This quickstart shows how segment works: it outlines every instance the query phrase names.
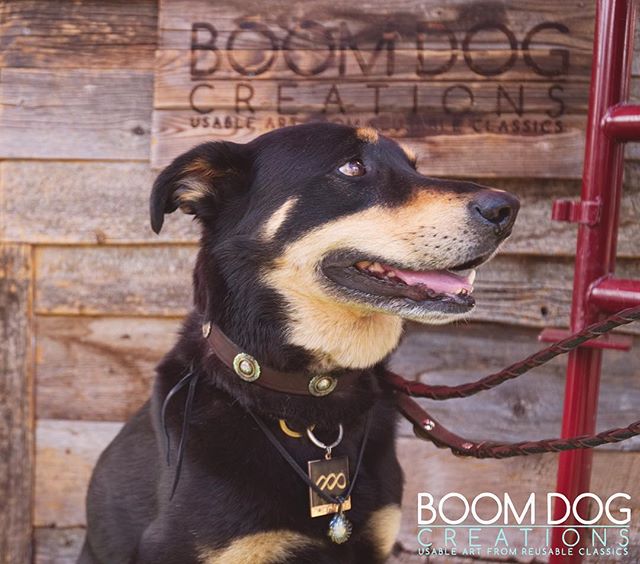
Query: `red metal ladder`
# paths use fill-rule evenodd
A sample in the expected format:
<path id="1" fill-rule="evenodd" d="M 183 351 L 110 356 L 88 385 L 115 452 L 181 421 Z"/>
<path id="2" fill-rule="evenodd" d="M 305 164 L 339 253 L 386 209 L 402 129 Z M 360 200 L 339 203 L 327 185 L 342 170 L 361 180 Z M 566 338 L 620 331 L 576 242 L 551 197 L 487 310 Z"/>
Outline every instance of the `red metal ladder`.
<path id="1" fill-rule="evenodd" d="M 612 313 L 640 304 L 640 281 L 616 278 L 614 274 L 623 171 L 624 143 L 628 141 L 640 141 L 640 105 L 628 103 L 636 9 L 635 0 L 597 0 L 589 108 L 581 196 L 579 201 L 556 201 L 553 205 L 552 219 L 579 223 L 578 230 L 570 329 L 573 333 L 598 320 L 606 313 Z M 563 438 L 595 432 L 602 353 L 602 348 L 625 348 L 626 344 L 618 338 L 612 337 L 597 346 L 583 346 L 569 354 L 566 381 L 562 430 Z M 556 491 L 565 495 L 572 503 L 580 493 L 589 491 L 593 452 L 589 449 L 562 452 L 559 457 Z M 575 549 L 573 556 L 551 556 L 551 564 L 578 564 L 583 559 Z M 552 536 L 552 548 L 564 547 L 562 536 L 565 528 L 554 528 Z M 578 506 L 578 514 L 588 519 L 589 504 L 585 498 Z M 564 508 L 557 505 L 554 512 L 556 520 L 564 515 Z M 575 520 L 567 520 L 563 527 L 576 524 Z M 567 535 L 567 539 L 571 544 L 576 536 Z"/>

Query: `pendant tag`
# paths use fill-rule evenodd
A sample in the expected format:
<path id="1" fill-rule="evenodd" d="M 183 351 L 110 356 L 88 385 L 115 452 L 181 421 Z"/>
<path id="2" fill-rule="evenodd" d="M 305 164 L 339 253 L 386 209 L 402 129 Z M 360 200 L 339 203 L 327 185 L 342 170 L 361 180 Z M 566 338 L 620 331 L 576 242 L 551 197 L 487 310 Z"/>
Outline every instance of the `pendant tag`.
<path id="1" fill-rule="evenodd" d="M 323 491 L 335 497 L 341 496 L 349 487 L 349 463 L 347 455 L 338 457 L 311 461 L 308 461 L 308 471 L 310 479 Z M 310 509 L 311 517 L 317 517 L 340 512 L 340 504 L 329 503 L 310 488 Z M 342 510 L 345 511 L 351 509 L 351 499 L 349 496 L 342 504 Z"/>

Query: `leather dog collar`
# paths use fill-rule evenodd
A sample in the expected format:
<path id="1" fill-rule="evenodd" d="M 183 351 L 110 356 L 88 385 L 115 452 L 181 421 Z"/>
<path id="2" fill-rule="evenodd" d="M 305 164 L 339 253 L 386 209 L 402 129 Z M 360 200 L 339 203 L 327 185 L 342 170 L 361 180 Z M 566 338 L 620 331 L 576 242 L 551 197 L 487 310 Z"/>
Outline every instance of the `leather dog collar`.
<path id="1" fill-rule="evenodd" d="M 290 394 L 319 397 L 326 396 L 338 389 L 343 390 L 354 386 L 360 375 L 358 371 L 348 371 L 339 375 L 327 374 L 320 374 L 310 377 L 306 373 L 290 372 L 281 372 L 260 364 L 254 357 L 243 351 L 232 341 L 226 336 L 218 326 L 208 320 L 202 326 L 203 335 L 218 358 L 228 367 L 234 371 L 239 378 L 248 383 L 253 383 L 273 391 Z"/>

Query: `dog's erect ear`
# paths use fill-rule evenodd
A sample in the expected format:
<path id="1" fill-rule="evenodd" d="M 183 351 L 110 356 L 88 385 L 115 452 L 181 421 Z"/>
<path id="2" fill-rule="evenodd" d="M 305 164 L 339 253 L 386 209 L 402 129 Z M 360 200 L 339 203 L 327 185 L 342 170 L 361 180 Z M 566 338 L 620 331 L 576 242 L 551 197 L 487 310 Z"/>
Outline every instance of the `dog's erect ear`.
<path id="1" fill-rule="evenodd" d="M 151 227 L 155 233 L 160 233 L 164 220 L 164 215 L 175 211 L 178 207 L 186 213 L 198 216 L 201 210 L 211 210 L 221 201 L 231 184 L 238 184 L 248 166 L 245 154 L 245 146 L 228 142 L 210 142 L 198 146 L 179 156 L 159 174 L 153 185 L 150 201 L 150 209 Z"/>

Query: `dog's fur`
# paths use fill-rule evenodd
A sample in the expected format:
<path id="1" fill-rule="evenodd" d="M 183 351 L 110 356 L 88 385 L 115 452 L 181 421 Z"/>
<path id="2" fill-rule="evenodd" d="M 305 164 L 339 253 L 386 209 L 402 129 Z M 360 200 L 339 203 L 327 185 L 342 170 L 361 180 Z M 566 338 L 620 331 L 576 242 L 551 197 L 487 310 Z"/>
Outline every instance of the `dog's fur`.
<path id="1" fill-rule="evenodd" d="M 331 265 L 375 259 L 405 269 L 432 270 L 482 262 L 492 255 L 511 229 L 518 204 L 510 195 L 471 183 L 431 179 L 417 173 L 412 153 L 374 131 L 324 123 L 275 130 L 245 145 L 221 142 L 202 144 L 176 159 L 157 179 L 151 197 L 152 227 L 159 232 L 165 214 L 179 208 L 195 216 L 202 226 L 201 245 L 194 274 L 194 307 L 173 350 L 159 364 L 152 399 L 129 421 L 99 459 L 88 493 L 88 529 L 80 564 L 372 563 L 384 561 L 390 554 L 399 525 L 402 478 L 394 447 L 395 409 L 390 395 L 382 390 L 379 379 L 384 360 L 399 342 L 403 318 L 438 324 L 460 317 L 465 310 L 431 300 L 418 301 L 340 284 L 327 275 Z M 323 453 L 304 438 L 291 438 L 278 431 L 277 418 L 284 418 L 294 430 L 314 424 L 319 438 L 332 441 L 339 422 L 345 427 L 344 441 L 333 452 L 349 456 L 353 468 L 362 437 L 366 413 L 372 412 L 372 426 L 348 518 L 354 525 L 353 537 L 343 545 L 332 544 L 326 536 L 328 517 L 309 517 L 308 489 L 247 414 L 247 406 L 262 416 L 301 468 Z M 322 373 L 337 370 L 359 371 L 358 387 L 320 398 L 285 395 L 242 381 L 212 353 L 200 330 L 208 303 L 212 317 L 230 339 L 266 366 L 285 372 Z M 165 465 L 159 413 L 164 397 L 193 364 L 200 373 L 189 430 L 182 474 L 174 499 L 168 499 L 175 468 Z M 179 440 L 185 393 L 181 392 L 169 408 L 168 423 L 173 446 Z M 366 175 L 346 176 L 338 169 L 354 159 L 364 163 Z M 483 209 L 502 205 L 502 216 L 486 219 Z"/>

